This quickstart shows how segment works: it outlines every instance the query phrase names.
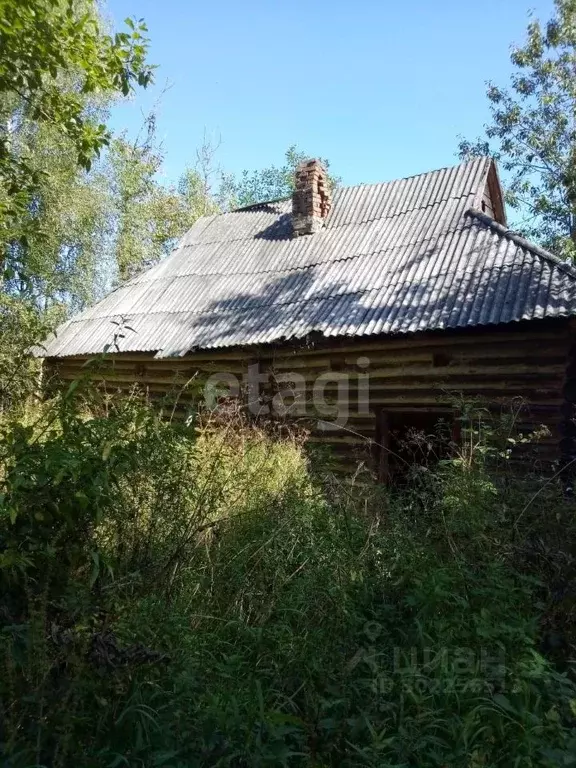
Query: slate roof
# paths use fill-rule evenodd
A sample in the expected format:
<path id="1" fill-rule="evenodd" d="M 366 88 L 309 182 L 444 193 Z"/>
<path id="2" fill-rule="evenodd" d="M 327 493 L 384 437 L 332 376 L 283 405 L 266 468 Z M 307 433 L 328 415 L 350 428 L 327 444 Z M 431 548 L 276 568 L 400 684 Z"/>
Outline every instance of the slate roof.
<path id="1" fill-rule="evenodd" d="M 150 351 L 161 357 L 183 355 L 192 350 L 265 343 L 301 338 L 315 331 L 330 337 L 412 333 L 417 331 L 494 324 L 538 318 L 565 316 L 576 313 L 576 269 L 514 234 L 478 210 L 492 160 L 481 158 L 461 165 L 387 183 L 337 188 L 334 194 L 332 208 L 323 230 L 313 235 L 291 238 L 290 200 L 270 202 L 198 220 L 167 258 L 109 294 L 101 301 L 62 325 L 41 354 L 49 357 L 98 353 L 112 340 L 117 322 L 124 320 L 131 329 L 120 342 L 120 351 Z"/>

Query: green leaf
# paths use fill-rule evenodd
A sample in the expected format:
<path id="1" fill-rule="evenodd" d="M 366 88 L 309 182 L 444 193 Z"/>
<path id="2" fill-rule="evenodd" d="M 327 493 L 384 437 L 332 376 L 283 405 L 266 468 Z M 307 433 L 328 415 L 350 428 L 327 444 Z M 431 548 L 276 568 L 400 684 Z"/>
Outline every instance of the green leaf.
<path id="1" fill-rule="evenodd" d="M 93 563 L 89 584 L 90 588 L 94 585 L 99 575 L 100 571 L 100 557 L 98 551 L 92 551 L 91 556 Z"/>
<path id="2" fill-rule="evenodd" d="M 513 706 L 507 697 L 499 693 L 494 695 L 493 699 L 496 704 L 504 710 L 509 713 L 515 716 L 518 716 L 518 712 Z"/>
<path id="3" fill-rule="evenodd" d="M 112 441 L 107 441 L 104 445 L 102 452 L 102 457 L 103 461 L 107 461 L 110 455 L 112 448 L 114 444 Z"/>
<path id="4" fill-rule="evenodd" d="M 74 379 L 70 384 L 67 389 L 65 397 L 66 396 L 67 397 L 71 396 L 78 387 L 80 383 L 80 379 Z"/>

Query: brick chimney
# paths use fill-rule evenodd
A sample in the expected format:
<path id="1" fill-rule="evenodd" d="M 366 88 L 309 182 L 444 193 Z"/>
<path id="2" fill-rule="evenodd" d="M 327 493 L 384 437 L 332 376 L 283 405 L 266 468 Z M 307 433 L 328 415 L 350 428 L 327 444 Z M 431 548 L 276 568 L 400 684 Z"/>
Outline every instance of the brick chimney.
<path id="1" fill-rule="evenodd" d="M 295 177 L 295 188 L 292 198 L 292 213 L 293 237 L 315 233 L 322 228 L 330 210 L 331 202 L 327 173 L 321 162 L 315 158 L 303 162 L 297 167 Z"/>

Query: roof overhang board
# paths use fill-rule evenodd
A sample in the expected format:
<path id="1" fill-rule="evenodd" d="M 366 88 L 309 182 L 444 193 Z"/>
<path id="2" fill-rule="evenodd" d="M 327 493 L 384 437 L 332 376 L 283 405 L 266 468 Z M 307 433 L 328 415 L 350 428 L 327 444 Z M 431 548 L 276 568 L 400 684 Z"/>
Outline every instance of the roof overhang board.
<path id="1" fill-rule="evenodd" d="M 487 186 L 493 208 L 495 220 L 506 227 L 507 225 L 503 191 L 496 163 L 492 161 L 489 168 L 487 179 Z"/>

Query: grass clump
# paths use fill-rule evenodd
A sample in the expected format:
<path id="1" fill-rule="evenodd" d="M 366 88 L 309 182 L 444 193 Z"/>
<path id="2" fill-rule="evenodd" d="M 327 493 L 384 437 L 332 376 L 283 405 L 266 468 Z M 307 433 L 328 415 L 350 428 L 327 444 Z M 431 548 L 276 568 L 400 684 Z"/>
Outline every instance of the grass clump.
<path id="1" fill-rule="evenodd" d="M 351 493 L 327 496 L 311 477 L 297 436 L 274 437 L 232 413 L 225 421 L 197 421 L 196 427 L 167 423 L 136 397 L 115 405 L 105 416 L 80 408 L 70 392 L 47 407 L 33 424 L 5 420 L 1 425 L 0 570 L 0 741 L 6 764 L 14 768 L 33 766 L 311 766 L 468 767 L 576 765 L 576 690 L 571 674 L 573 636 L 565 625 L 572 609 L 567 589 L 558 600 L 558 584 L 571 580 L 573 557 L 571 510 L 552 483 L 531 503 L 533 488 L 492 478 L 484 461 L 447 461 L 395 492 L 380 493 L 362 507 Z"/>

